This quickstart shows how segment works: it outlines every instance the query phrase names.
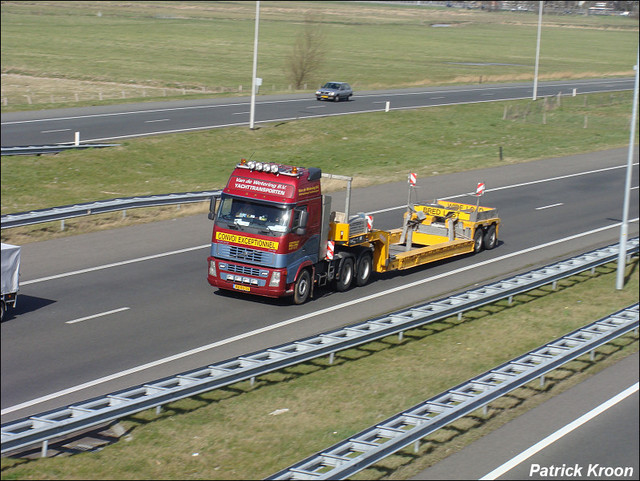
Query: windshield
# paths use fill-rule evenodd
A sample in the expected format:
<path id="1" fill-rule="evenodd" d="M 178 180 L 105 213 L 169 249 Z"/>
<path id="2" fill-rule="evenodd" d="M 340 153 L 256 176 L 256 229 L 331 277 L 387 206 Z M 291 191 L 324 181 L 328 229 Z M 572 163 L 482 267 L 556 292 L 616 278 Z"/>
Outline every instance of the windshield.
<path id="1" fill-rule="evenodd" d="M 223 195 L 217 216 L 216 222 L 223 227 L 245 231 L 276 236 L 280 236 L 288 230 L 291 213 L 291 207 L 253 202 L 245 199 L 241 199 Z"/>
<path id="2" fill-rule="evenodd" d="M 340 88 L 340 84 L 336 83 L 327 83 L 321 88 L 328 89 L 332 89 L 337 90 Z"/>

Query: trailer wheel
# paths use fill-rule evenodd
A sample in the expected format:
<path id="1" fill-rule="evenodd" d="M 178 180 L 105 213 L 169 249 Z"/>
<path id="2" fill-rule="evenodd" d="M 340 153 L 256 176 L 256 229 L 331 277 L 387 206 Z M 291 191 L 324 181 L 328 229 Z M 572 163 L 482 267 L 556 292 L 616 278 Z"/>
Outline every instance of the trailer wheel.
<path id="1" fill-rule="evenodd" d="M 293 299 L 295 304 L 304 304 L 308 299 L 310 294 L 311 286 L 311 277 L 309 271 L 305 269 L 301 271 L 301 272 L 295 284 L 294 289 L 294 294 Z"/>
<path id="2" fill-rule="evenodd" d="M 474 253 L 478 253 L 482 251 L 484 247 L 483 240 L 483 232 L 481 228 L 478 228 L 475 233 L 474 236 Z"/>
<path id="3" fill-rule="evenodd" d="M 372 256 L 370 252 L 365 252 L 361 254 L 358 260 L 356 274 L 356 285 L 360 287 L 368 283 L 370 279 L 372 271 Z"/>
<path id="4" fill-rule="evenodd" d="M 339 277 L 336 282 L 336 291 L 343 292 L 350 288 L 354 275 L 354 262 L 353 257 L 349 256 L 343 259 L 340 269 L 339 273 Z"/>
<path id="5" fill-rule="evenodd" d="M 484 249 L 488 250 L 492 249 L 497 245 L 497 241 L 496 228 L 495 223 L 489 226 L 484 234 L 483 239 Z"/>

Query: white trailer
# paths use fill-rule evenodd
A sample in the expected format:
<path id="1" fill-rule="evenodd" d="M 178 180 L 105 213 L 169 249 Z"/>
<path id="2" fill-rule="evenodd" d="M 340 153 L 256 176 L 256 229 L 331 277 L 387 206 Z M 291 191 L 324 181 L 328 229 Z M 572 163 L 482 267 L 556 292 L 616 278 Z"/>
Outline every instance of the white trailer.
<path id="1" fill-rule="evenodd" d="M 1 243 L 1 319 L 4 320 L 4 315 L 8 305 L 12 305 L 15 309 L 19 287 L 20 252 L 22 247 L 8 244 Z"/>

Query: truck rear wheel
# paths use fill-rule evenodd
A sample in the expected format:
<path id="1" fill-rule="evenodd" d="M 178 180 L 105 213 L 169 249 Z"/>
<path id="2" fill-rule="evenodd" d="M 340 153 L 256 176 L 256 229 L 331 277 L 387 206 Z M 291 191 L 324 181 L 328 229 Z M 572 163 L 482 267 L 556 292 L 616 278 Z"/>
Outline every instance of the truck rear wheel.
<path id="1" fill-rule="evenodd" d="M 483 240 L 483 232 L 481 228 L 478 228 L 475 233 L 474 236 L 474 253 L 478 253 L 482 251 L 484 247 Z"/>
<path id="2" fill-rule="evenodd" d="M 354 275 L 354 262 L 353 257 L 349 256 L 343 259 L 340 269 L 339 273 L 339 277 L 336 281 L 336 288 L 339 292 L 343 292 L 350 288 Z"/>
<path id="3" fill-rule="evenodd" d="M 295 304 L 304 304 L 308 299 L 310 294 L 311 286 L 311 277 L 309 271 L 305 268 L 300 274 L 295 282 L 293 299 Z"/>
<path id="4" fill-rule="evenodd" d="M 372 270 L 372 257 L 370 252 L 365 252 L 361 254 L 358 260 L 357 266 L 356 277 L 356 285 L 360 287 L 368 283 L 371 276 Z"/>
<path id="5" fill-rule="evenodd" d="M 487 229 L 484 234 L 483 239 L 483 244 L 485 249 L 488 250 L 492 249 L 496 246 L 497 242 L 496 228 L 495 224 L 491 224 Z"/>

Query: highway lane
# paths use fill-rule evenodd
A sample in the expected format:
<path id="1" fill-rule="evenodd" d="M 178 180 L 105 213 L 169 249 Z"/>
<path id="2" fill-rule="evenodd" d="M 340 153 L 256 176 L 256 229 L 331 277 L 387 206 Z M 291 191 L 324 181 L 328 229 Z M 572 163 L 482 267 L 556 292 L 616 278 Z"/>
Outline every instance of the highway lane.
<path id="1" fill-rule="evenodd" d="M 2 325 L 2 422 L 42 411 L 321 332 L 474 285 L 618 240 L 626 162 L 626 149 L 615 150 L 418 180 L 420 199 L 466 196 L 480 179 L 488 185 L 483 204 L 498 207 L 503 223 L 497 249 L 406 272 L 380 276 L 367 286 L 342 293 L 320 292 L 318 297 L 304 306 L 292 306 L 286 301 L 254 298 L 214 291 L 206 281 L 206 259 L 212 223 L 203 215 L 38 243 L 23 245 L 20 297 L 16 311 L 10 311 Z M 407 194 L 406 182 L 353 190 L 352 211 L 375 212 L 374 225 L 383 228 L 398 227 Z M 638 168 L 635 164 L 631 219 L 638 217 Z M 289 320 L 291 324 L 232 341 L 228 339 Z M 92 385 L 34 403 L 28 402 L 83 383 Z M 66 273 L 115 263 L 123 264 L 71 275 Z M 334 193 L 334 207 L 342 208 L 345 192 Z M 572 236 L 578 237 L 537 249 L 541 245 Z M 630 226 L 630 235 L 638 235 L 637 221 Z M 211 346 L 198 352 L 184 353 L 204 346 Z M 604 228 L 583 237 L 580 233 Z M 159 256 L 132 262 L 145 256 Z M 110 379 L 91 383 L 109 375 Z M 149 363 L 143 370 L 136 367 Z"/>
<path id="2" fill-rule="evenodd" d="M 245 125 L 249 125 L 250 99 L 246 97 L 165 102 L 10 113 L 2 113 L 1 118 L 2 146 L 48 145 L 62 143 L 73 143 L 77 131 L 81 142 L 103 142 L 135 137 Z M 311 94 L 273 95 L 261 95 L 256 97 L 255 124 L 288 121 L 305 118 L 385 111 L 388 101 L 390 110 L 470 103 L 532 98 L 533 88 L 531 83 L 512 84 L 481 84 L 477 85 L 378 91 L 356 92 L 350 102 L 318 102 Z M 539 82 L 537 98 L 561 94 L 566 95 L 608 92 L 633 89 L 634 78 L 591 79 Z"/>

